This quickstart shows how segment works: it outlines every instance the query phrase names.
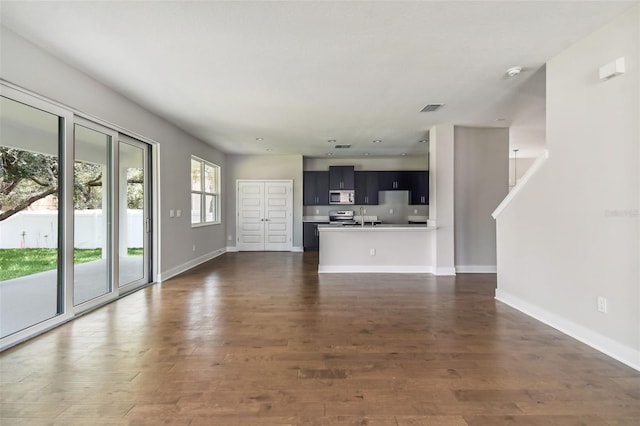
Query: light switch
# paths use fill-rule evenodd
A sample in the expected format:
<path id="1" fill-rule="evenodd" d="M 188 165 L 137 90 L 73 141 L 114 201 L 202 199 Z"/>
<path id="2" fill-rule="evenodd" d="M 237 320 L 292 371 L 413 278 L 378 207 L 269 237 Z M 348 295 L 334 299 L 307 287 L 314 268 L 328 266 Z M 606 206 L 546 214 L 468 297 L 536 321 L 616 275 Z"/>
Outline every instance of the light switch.
<path id="1" fill-rule="evenodd" d="M 181 217 L 181 214 L 182 212 L 179 208 L 176 212 L 176 216 L 179 217 Z"/>
<path id="2" fill-rule="evenodd" d="M 169 212 L 169 217 L 173 218 L 175 215 L 174 209 L 170 209 Z"/>

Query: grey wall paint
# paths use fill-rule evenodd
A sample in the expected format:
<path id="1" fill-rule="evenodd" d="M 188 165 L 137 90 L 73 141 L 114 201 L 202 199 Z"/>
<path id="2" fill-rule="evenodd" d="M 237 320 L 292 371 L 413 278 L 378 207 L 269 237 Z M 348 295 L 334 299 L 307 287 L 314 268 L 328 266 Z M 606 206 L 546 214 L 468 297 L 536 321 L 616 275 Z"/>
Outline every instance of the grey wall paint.
<path id="1" fill-rule="evenodd" d="M 191 136 L 161 118 L 146 110 L 104 85 L 73 68 L 3 27 L 1 31 L 1 47 L 2 79 L 51 99 L 155 141 L 159 146 L 160 194 L 161 271 L 166 271 L 184 264 L 195 258 L 225 247 L 225 224 L 194 228 L 190 224 L 190 155 L 195 155 L 219 165 L 225 174 L 225 155 Z M 169 209 L 182 209 L 183 215 L 179 218 L 168 218 Z M 192 244 L 196 244 L 196 252 L 192 251 Z M 222 208 L 226 207 L 223 199 Z"/>
<path id="2" fill-rule="evenodd" d="M 454 130 L 454 147 L 455 239 L 455 259 L 456 267 L 467 266 L 477 266 L 496 267 L 495 229 L 495 222 L 491 214 L 508 193 L 508 169 L 509 130 L 505 128 L 477 128 L 456 126 Z"/>
<path id="3" fill-rule="evenodd" d="M 225 189 L 227 204 L 226 212 L 227 222 L 226 232 L 232 238 L 228 242 L 228 246 L 236 246 L 236 180 L 243 179 L 272 180 L 289 179 L 293 180 L 293 204 L 294 208 L 293 227 L 293 247 L 302 247 L 302 216 L 303 212 L 302 205 L 303 165 L 302 156 L 297 155 L 280 156 L 276 155 L 227 155 L 227 169 Z"/>
<path id="4" fill-rule="evenodd" d="M 640 223 L 638 213 L 640 209 L 640 67 L 640 6 L 635 6 L 608 25 L 568 48 L 547 63 L 547 144 L 550 157 L 497 217 L 498 277 L 498 293 L 516 299 L 549 318 L 562 321 L 565 328 L 607 351 L 640 367 Z M 601 82 L 597 76 L 600 67 L 623 56 L 627 65 L 626 74 Z M 597 296 L 608 298 L 609 311 L 606 315 L 597 311 Z"/>

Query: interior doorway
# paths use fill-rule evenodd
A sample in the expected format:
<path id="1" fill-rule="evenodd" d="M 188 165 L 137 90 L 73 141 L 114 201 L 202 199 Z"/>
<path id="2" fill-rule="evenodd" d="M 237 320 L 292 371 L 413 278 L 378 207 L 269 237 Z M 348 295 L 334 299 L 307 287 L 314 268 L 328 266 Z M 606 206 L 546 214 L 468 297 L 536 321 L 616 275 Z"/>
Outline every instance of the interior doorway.
<path id="1" fill-rule="evenodd" d="M 236 225 L 237 247 L 239 251 L 290 251 L 292 247 L 293 207 L 293 180 L 236 180 L 237 192 L 237 218 Z"/>

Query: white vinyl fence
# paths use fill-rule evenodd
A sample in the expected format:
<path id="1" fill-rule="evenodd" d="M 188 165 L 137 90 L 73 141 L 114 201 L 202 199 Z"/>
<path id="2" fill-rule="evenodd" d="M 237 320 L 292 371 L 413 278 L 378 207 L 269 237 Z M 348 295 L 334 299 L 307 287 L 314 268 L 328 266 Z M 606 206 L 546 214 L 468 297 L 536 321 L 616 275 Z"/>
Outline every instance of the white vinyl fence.
<path id="1" fill-rule="evenodd" d="M 22 211 L 0 223 L 0 249 L 15 248 L 53 248 L 57 247 L 58 231 L 58 213 L 54 211 Z M 76 210 L 75 215 L 75 248 L 103 248 L 105 241 L 104 228 L 105 228 L 102 210 Z M 120 223 L 121 227 L 125 226 L 127 231 L 126 238 L 128 247 L 143 247 L 144 230 L 143 211 L 138 209 L 127 209 L 127 224 Z"/>

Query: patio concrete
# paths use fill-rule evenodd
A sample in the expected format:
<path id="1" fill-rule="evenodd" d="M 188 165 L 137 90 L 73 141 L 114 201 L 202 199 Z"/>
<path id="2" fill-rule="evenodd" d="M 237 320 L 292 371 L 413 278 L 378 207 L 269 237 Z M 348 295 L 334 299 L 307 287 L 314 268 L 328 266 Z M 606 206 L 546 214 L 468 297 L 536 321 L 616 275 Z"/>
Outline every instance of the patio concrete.
<path id="1" fill-rule="evenodd" d="M 53 270 L 0 282 L 0 336 L 4 337 L 55 316 L 57 304 L 56 298 L 57 270 Z M 103 259 L 75 265 L 74 290 L 74 305 L 80 304 L 107 293 L 106 266 L 106 260 Z M 127 256 L 120 258 L 120 283 L 131 283 L 143 277 L 143 256 Z"/>

